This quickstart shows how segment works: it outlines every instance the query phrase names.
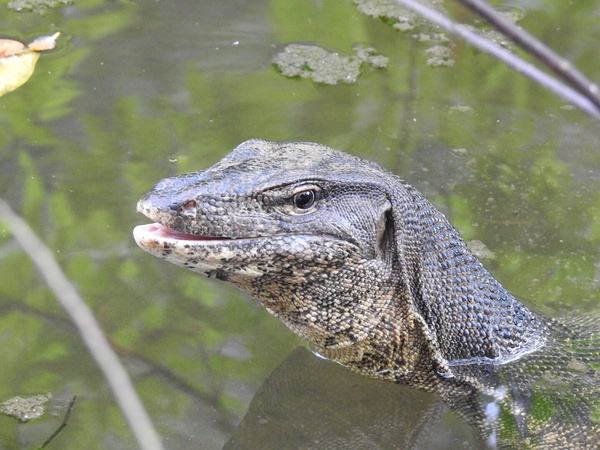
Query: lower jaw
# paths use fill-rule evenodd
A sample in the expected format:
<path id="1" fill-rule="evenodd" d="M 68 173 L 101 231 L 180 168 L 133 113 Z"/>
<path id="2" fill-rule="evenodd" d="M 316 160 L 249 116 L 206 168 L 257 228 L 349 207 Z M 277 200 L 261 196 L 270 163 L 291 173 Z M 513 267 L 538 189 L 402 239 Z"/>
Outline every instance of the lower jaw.
<path id="1" fill-rule="evenodd" d="M 231 238 L 195 235 L 174 230 L 167 227 L 159 223 L 153 223 L 149 224 L 141 225 L 135 227 L 133 232 L 135 236 L 145 236 L 157 239 L 167 239 L 179 241 L 220 241 L 229 240 Z"/>

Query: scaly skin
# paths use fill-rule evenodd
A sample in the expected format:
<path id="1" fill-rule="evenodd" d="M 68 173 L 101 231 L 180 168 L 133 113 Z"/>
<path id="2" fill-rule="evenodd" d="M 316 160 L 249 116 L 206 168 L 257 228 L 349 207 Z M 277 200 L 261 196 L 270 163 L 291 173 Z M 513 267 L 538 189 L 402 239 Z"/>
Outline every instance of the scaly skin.
<path id="1" fill-rule="evenodd" d="M 255 140 L 244 142 L 213 167 L 202 171 L 163 180 L 139 201 L 137 210 L 159 223 L 137 227 L 134 233 L 137 244 L 149 253 L 196 272 L 232 283 L 258 300 L 270 312 L 282 320 L 293 332 L 306 339 L 317 352 L 367 376 L 408 384 L 436 392 L 444 391 L 448 403 L 456 403 L 455 394 L 495 391 L 477 368 L 498 367 L 535 353 L 554 339 L 553 324 L 530 311 L 512 296 L 480 264 L 445 217 L 411 186 L 373 163 L 312 143 L 278 143 Z M 315 198 L 313 204 L 298 203 L 300 195 Z"/>

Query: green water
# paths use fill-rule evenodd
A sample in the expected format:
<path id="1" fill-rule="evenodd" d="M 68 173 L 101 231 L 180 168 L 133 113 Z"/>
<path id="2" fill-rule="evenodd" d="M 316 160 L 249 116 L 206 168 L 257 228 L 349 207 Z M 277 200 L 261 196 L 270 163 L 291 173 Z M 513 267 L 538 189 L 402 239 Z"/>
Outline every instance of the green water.
<path id="1" fill-rule="evenodd" d="M 505 286 L 539 312 L 549 315 L 598 311 L 600 276 L 600 125 L 496 62 L 458 42 L 452 44 L 453 67 L 428 65 L 430 42 L 417 42 L 384 22 L 360 14 L 350 0 L 260 0 L 116 1 L 80 0 L 39 13 L 14 11 L 0 0 L 0 34 L 25 41 L 61 30 L 58 49 L 42 55 L 30 82 L 0 99 L 0 193 L 32 226 L 49 247 L 94 312 L 125 364 L 168 449 L 237 447 L 260 435 L 263 448 L 321 447 L 324 430 L 315 423 L 283 419 L 274 432 L 259 434 L 268 420 L 255 411 L 273 382 L 261 386 L 275 369 L 276 382 L 297 359 L 291 352 L 302 343 L 252 301 L 226 284 L 202 278 L 159 261 L 137 249 L 130 230 L 146 220 L 134 212 L 137 199 L 161 178 L 210 166 L 240 142 L 249 138 L 316 141 L 372 159 L 407 179 L 443 210 L 468 240 L 482 241 L 490 252 L 484 262 Z M 52 393 L 46 418 L 22 424 L 0 415 L 0 448 L 36 448 L 58 427 L 73 395 L 77 396 L 68 424 L 48 448 L 135 448 L 135 442 L 104 381 L 65 314 L 5 229 L 0 228 L 0 402 L 13 396 Z M 365 411 L 383 411 L 372 398 L 389 398 L 395 393 L 411 414 L 397 417 L 398 446 L 428 423 L 433 396 L 388 384 L 366 399 L 375 384 L 305 353 L 302 368 L 311 367 L 306 379 L 293 372 L 295 402 L 311 414 L 336 418 L 327 433 L 343 435 L 351 426 L 362 430 L 366 448 L 389 448 L 378 429 L 359 421 Z M 598 57 L 600 9 L 596 1 L 520 2 L 524 18 L 520 23 L 575 63 L 593 79 L 600 80 Z M 309 42 L 350 55 L 354 44 L 366 44 L 390 59 L 387 69 L 365 71 L 356 84 L 331 86 L 282 77 L 271 65 L 271 58 L 289 42 Z M 447 411 L 434 415 L 435 434 L 420 448 L 471 448 L 481 445 L 459 418 Z M 247 419 L 238 426 L 254 397 Z M 309 381 L 318 372 L 323 383 Z M 360 423 L 346 421 L 348 413 Z"/>

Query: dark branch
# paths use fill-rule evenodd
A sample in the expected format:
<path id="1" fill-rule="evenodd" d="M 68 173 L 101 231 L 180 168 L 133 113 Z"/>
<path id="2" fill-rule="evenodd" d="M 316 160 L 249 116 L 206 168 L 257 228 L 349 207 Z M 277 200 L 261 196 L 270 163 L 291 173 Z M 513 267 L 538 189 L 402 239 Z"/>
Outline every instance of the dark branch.
<path id="1" fill-rule="evenodd" d="M 597 119 L 600 119 L 600 109 L 586 96 L 557 79 L 553 77 L 509 51 L 503 48 L 465 26 L 452 20 L 440 12 L 426 6 L 417 0 L 395 0 L 395 2 L 417 13 L 427 20 L 460 37 L 474 47 L 500 60 L 516 71 L 526 76 L 565 100 L 573 104 L 583 111 Z"/>
<path id="2" fill-rule="evenodd" d="M 505 36 L 510 39 L 525 51 L 533 56 L 541 63 L 552 71 L 576 90 L 586 97 L 600 109 L 600 92 L 597 84 L 593 83 L 572 64 L 566 59 L 562 57 L 550 48 L 523 29 L 515 25 L 502 17 L 491 7 L 484 0 L 456 0 L 465 7 L 481 17 Z"/>
<path id="3" fill-rule="evenodd" d="M 66 426 L 68 422 L 71 412 L 77 398 L 76 396 L 73 396 L 68 406 L 65 414 L 63 420 L 59 426 L 49 438 L 41 445 L 40 449 L 44 449 Z"/>

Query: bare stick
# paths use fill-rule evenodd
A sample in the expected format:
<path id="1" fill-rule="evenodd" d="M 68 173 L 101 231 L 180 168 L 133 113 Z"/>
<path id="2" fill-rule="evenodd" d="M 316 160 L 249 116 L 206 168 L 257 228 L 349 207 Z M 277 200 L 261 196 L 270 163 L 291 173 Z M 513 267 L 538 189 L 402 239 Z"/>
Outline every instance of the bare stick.
<path id="1" fill-rule="evenodd" d="M 518 45 L 525 51 L 533 56 L 576 90 L 586 97 L 600 109 L 600 94 L 598 85 L 594 83 L 590 80 L 567 60 L 555 52 L 550 48 L 534 37 L 524 29 L 517 26 L 502 17 L 491 7 L 484 0 L 458 0 L 462 5 L 483 18 L 495 28 Z"/>
<path id="2" fill-rule="evenodd" d="M 600 120 L 600 111 L 589 99 L 570 87 L 505 49 L 471 30 L 466 26 L 455 22 L 439 12 L 426 6 L 415 0 L 393 0 L 398 4 L 415 12 L 431 22 L 460 37 L 476 48 L 497 58 L 516 71 L 526 76 L 595 118 Z"/>
<path id="3" fill-rule="evenodd" d="M 36 235 L 22 218 L 16 214 L 4 200 L 0 199 L 0 219 L 9 229 L 15 238 L 37 268 L 49 287 L 75 324 L 84 342 L 106 378 L 110 387 L 140 446 L 144 450 L 163 450 L 160 438 L 153 426 L 139 398 L 127 373 L 109 344 L 91 311 L 81 298 L 74 287 L 65 276 L 51 252 Z"/>

